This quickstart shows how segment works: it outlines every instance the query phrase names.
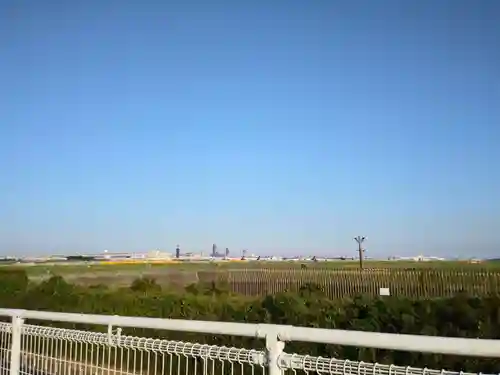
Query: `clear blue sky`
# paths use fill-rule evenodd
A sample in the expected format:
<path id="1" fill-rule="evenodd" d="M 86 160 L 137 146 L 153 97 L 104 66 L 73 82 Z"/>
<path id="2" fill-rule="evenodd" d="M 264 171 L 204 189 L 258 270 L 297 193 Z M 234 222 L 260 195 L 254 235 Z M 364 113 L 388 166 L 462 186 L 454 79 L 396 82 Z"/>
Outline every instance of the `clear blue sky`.
<path id="1" fill-rule="evenodd" d="M 354 255 L 353 235 L 367 235 L 367 251 L 373 256 L 428 254 L 484 256 L 500 255 L 500 3 L 496 1 L 378 1 L 292 0 L 214 1 L 2 0 L 0 4 L 0 254 L 30 254 L 163 249 L 210 250 L 213 243 L 237 253 L 243 248 L 261 253 Z"/>

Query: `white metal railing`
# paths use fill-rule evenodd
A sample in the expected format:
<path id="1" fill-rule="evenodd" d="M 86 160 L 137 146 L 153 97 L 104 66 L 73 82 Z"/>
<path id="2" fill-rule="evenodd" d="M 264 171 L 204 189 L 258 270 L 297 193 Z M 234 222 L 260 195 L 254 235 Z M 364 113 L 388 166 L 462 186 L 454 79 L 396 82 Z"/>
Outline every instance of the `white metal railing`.
<path id="1" fill-rule="evenodd" d="M 149 318 L 61 313 L 5 309 L 0 309 L 0 317 L 7 317 L 10 321 L 0 322 L 0 375 L 7 375 L 138 375 L 173 374 L 234 375 L 282 375 L 286 372 L 299 372 L 322 374 L 419 375 L 465 375 L 465 373 L 369 363 L 288 353 L 284 351 L 285 341 L 297 341 L 410 351 L 468 356 L 500 358 L 500 340 L 467 339 L 321 329 L 279 325 L 212 322 Z M 121 328 L 144 328 L 197 333 L 251 337 L 265 339 L 265 350 L 238 348 L 123 335 Z M 107 333 L 50 327 L 25 323 L 29 319 L 54 322 L 66 322 L 107 326 Z"/>

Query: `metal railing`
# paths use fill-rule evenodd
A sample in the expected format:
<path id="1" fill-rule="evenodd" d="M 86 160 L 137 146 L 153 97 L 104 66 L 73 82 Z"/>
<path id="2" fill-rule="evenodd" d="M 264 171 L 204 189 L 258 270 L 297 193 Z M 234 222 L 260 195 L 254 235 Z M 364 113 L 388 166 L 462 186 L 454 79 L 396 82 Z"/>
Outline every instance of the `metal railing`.
<path id="1" fill-rule="evenodd" d="M 9 321 L 0 322 L 0 375 L 152 375 L 159 374 L 248 375 L 276 375 L 306 373 L 324 374 L 391 375 L 464 375 L 468 373 L 361 362 L 332 358 L 325 358 L 284 352 L 285 342 L 296 341 L 432 353 L 495 358 L 500 358 L 500 340 L 467 339 L 321 329 L 279 325 L 212 322 L 49 312 L 5 309 L 0 309 L 0 316 Z M 122 329 L 135 328 L 259 338 L 265 340 L 265 346 L 262 350 L 219 346 L 155 338 L 138 337 L 122 334 Z M 105 332 L 99 332 L 44 326 L 56 322 L 73 323 L 108 327 Z M 35 320 L 37 324 L 27 324 L 26 320 Z"/>

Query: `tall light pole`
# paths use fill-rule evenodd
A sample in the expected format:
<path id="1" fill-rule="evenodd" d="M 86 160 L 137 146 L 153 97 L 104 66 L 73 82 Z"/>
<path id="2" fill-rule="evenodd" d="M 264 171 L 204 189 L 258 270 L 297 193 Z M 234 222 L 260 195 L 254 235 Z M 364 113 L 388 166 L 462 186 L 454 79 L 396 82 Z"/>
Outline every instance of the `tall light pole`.
<path id="1" fill-rule="evenodd" d="M 366 237 L 358 236 L 356 237 L 354 237 L 354 239 L 358 244 L 359 259 L 360 269 L 363 269 L 363 261 L 364 251 L 362 247 L 362 243 L 365 241 Z"/>

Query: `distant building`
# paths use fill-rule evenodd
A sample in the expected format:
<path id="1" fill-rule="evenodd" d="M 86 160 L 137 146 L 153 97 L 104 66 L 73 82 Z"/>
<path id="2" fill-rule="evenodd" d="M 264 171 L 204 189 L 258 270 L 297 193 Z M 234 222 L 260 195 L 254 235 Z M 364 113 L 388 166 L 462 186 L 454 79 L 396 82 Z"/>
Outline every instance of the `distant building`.
<path id="1" fill-rule="evenodd" d="M 135 254 L 125 253 L 111 253 L 107 251 L 105 251 L 105 252 L 101 254 L 95 255 L 92 257 L 96 260 L 118 260 L 135 258 Z"/>
<path id="2" fill-rule="evenodd" d="M 167 260 L 172 258 L 172 254 L 168 252 L 163 252 L 159 250 L 154 250 L 149 252 L 148 252 L 145 257 L 145 259 L 152 260 Z"/>

